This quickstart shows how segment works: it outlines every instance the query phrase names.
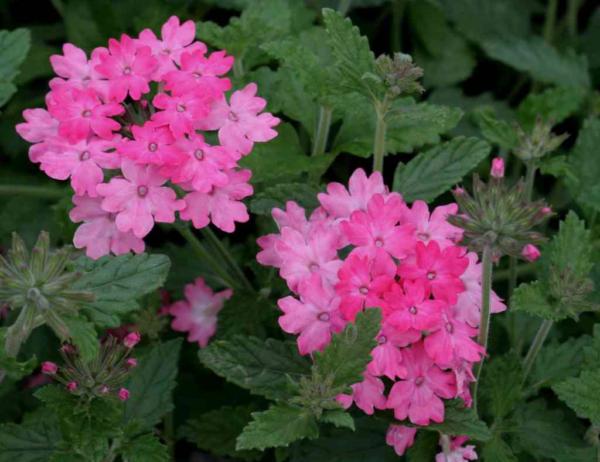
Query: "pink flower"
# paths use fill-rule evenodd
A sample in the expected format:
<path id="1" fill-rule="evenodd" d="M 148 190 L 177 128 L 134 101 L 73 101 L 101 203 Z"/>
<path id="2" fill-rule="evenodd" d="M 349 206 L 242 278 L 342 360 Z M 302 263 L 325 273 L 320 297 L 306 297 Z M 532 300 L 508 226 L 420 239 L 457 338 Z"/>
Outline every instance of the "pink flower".
<path id="1" fill-rule="evenodd" d="M 129 368 L 133 368 L 137 367 L 138 363 L 137 359 L 133 358 L 129 358 L 126 360 L 126 364 Z"/>
<path id="2" fill-rule="evenodd" d="M 153 105 L 160 110 L 152 116 L 152 121 L 160 126 L 167 125 L 176 138 L 180 138 L 184 135 L 194 133 L 194 125 L 196 120 L 204 118 L 209 112 L 209 106 L 207 97 L 200 92 L 194 92 L 182 93 L 178 91 L 174 91 L 171 95 L 164 93 L 158 93 L 153 100 Z"/>
<path id="3" fill-rule="evenodd" d="M 175 139 L 169 130 L 165 127 L 157 126 L 153 121 L 148 121 L 142 126 L 135 125 L 131 126 L 131 130 L 134 140 L 124 138 L 117 146 L 119 152 L 128 158 L 133 160 L 137 163 L 146 164 L 164 165 L 175 164 L 180 161 L 182 155 L 177 147 L 174 143 Z"/>
<path id="4" fill-rule="evenodd" d="M 386 398 L 384 394 L 385 387 L 382 381 L 368 373 L 365 373 L 363 381 L 351 386 L 352 390 L 352 395 L 341 394 L 335 399 L 345 408 L 349 408 L 353 400 L 357 407 L 368 415 L 372 415 L 375 409 L 385 409 L 386 403 Z"/>
<path id="5" fill-rule="evenodd" d="M 440 300 L 430 300 L 425 284 L 420 280 L 413 281 L 405 281 L 403 287 L 396 283 L 389 291 L 384 294 L 384 298 L 387 303 L 384 308 L 385 321 L 393 326 L 401 332 L 405 332 L 411 330 L 422 331 L 426 331 L 434 329 L 441 323 L 442 317 L 442 312 L 446 305 L 444 301 Z"/>
<path id="6" fill-rule="evenodd" d="M 452 318 L 448 316 L 444 316 L 444 320 L 440 328 L 426 337 L 424 341 L 425 350 L 429 356 L 434 362 L 442 367 L 450 366 L 456 360 L 464 360 L 472 362 L 478 362 L 485 353 L 485 349 L 470 338 L 477 335 L 477 329 L 474 329 L 464 322 Z"/>
<path id="7" fill-rule="evenodd" d="M 398 274 L 403 278 L 411 280 L 420 279 L 433 293 L 434 297 L 452 304 L 456 303 L 458 294 L 466 289 L 460 278 L 469 264 L 468 260 L 464 255 L 464 250 L 459 247 L 453 246 L 441 250 L 437 242 L 433 241 L 426 245 L 417 241 L 415 258 L 401 263 L 398 269 Z"/>
<path id="8" fill-rule="evenodd" d="M 199 277 L 192 283 L 186 285 L 184 290 L 186 299 L 175 303 L 169 308 L 169 312 L 174 318 L 171 324 L 173 330 L 181 332 L 188 332 L 188 342 L 197 342 L 201 348 L 206 346 L 211 337 L 215 334 L 217 327 L 217 318 L 219 311 L 223 308 L 225 301 L 229 299 L 233 293 L 230 288 L 217 293 L 213 292 L 205 283 L 203 279 Z"/>
<path id="9" fill-rule="evenodd" d="M 219 140 L 222 145 L 231 147 L 243 154 L 248 154 L 252 149 L 254 142 L 266 142 L 277 136 L 277 132 L 271 128 L 278 125 L 280 120 L 269 113 L 258 114 L 266 107 L 266 101 L 260 97 L 256 97 L 257 87 L 255 83 L 249 83 L 244 89 L 233 92 L 229 105 L 224 98 L 215 103 L 210 114 L 198 124 L 200 129 L 219 129 Z"/>
<path id="10" fill-rule="evenodd" d="M 74 246 L 79 249 L 86 248 L 86 255 L 94 260 L 112 252 L 117 255 L 123 254 L 133 250 L 136 254 L 144 251 L 144 241 L 131 233 L 119 231 L 115 223 L 115 217 L 101 208 L 102 199 L 85 196 L 73 196 L 73 202 L 75 206 L 68 215 L 73 222 L 83 222 L 76 231 L 74 237 Z"/>
<path id="11" fill-rule="evenodd" d="M 114 178 L 107 184 L 101 184 L 97 186 L 97 192 L 104 197 L 102 204 L 102 209 L 116 214 L 116 227 L 123 232 L 132 231 L 136 237 L 142 238 L 149 233 L 155 222 L 173 223 L 175 219 L 175 211 L 182 210 L 185 206 L 185 201 L 177 200 L 175 192 L 170 188 L 162 186 L 167 180 L 159 174 L 155 166 L 139 166 L 128 160 L 124 160 L 121 167 L 124 178 Z"/>
<path id="12" fill-rule="evenodd" d="M 248 221 L 249 217 L 246 207 L 240 200 L 251 195 L 253 191 L 253 187 L 247 183 L 251 175 L 251 170 L 241 170 L 237 171 L 232 169 L 225 172 L 230 180 L 225 187 L 213 187 L 210 193 L 194 192 L 188 193 L 184 199 L 187 207 L 179 214 L 182 220 L 191 220 L 194 226 L 199 229 L 208 225 L 210 221 L 221 230 L 230 233 L 234 231 L 236 222 L 244 223 Z"/>
<path id="13" fill-rule="evenodd" d="M 76 390 L 77 390 L 78 386 L 77 382 L 73 381 L 71 381 L 67 383 L 66 387 L 68 391 L 73 392 Z"/>
<path id="14" fill-rule="evenodd" d="M 61 87 L 68 86 L 72 88 L 83 89 L 90 88 L 96 91 L 104 97 L 107 87 L 107 83 L 97 71 L 95 68 L 99 63 L 99 51 L 93 51 L 90 61 L 83 50 L 69 43 L 63 44 L 63 55 L 54 55 L 50 56 L 50 62 L 54 71 L 60 78 L 53 79 L 50 83 L 51 89 L 57 89 Z"/>
<path id="15" fill-rule="evenodd" d="M 318 193 L 318 200 L 325 210 L 334 218 L 346 218 L 350 216 L 352 212 L 359 210 L 366 211 L 368 202 L 376 194 L 387 194 L 387 189 L 383 182 L 383 178 L 379 172 L 374 172 L 368 178 L 363 169 L 358 169 L 350 176 L 348 189 L 343 185 L 339 183 L 330 183 L 327 187 L 327 193 Z"/>
<path id="16" fill-rule="evenodd" d="M 329 287 L 323 285 L 318 276 L 315 275 L 302 283 L 300 300 L 290 296 L 280 299 L 277 304 L 284 313 L 279 319 L 279 324 L 284 331 L 288 333 L 299 334 L 298 341 L 299 352 L 303 355 L 322 349 L 330 342 L 332 333 L 340 332 L 345 324 L 338 309 L 339 305 L 339 299 Z"/>
<path id="17" fill-rule="evenodd" d="M 453 245 L 461 240 L 463 231 L 459 228 L 452 225 L 446 220 L 448 216 L 456 214 L 458 210 L 458 206 L 454 204 L 436 207 L 430 216 L 427 204 L 423 201 L 418 200 L 413 203 L 412 209 L 407 207 L 402 211 L 400 223 L 409 223 L 414 225 L 416 239 L 421 241 L 426 244 L 435 240 L 442 249 L 449 246 Z"/>
<path id="18" fill-rule="evenodd" d="M 109 86 L 108 95 L 110 99 L 119 102 L 123 101 L 128 94 L 135 100 L 139 100 L 142 94 L 150 92 L 149 82 L 158 65 L 158 61 L 153 57 L 150 47 L 137 44 L 135 40 L 123 33 L 120 41 L 109 39 L 108 50 L 104 50 L 99 56 L 100 63 L 95 68 L 100 74 L 109 80 Z"/>
<path id="19" fill-rule="evenodd" d="M 474 445 L 462 446 L 469 438 L 465 436 L 460 436 L 453 439 L 452 440 L 449 448 L 450 452 L 441 452 L 436 455 L 435 462 L 466 462 L 472 460 L 477 460 L 478 458 Z"/>
<path id="20" fill-rule="evenodd" d="M 39 143 L 50 137 L 56 136 L 58 129 L 58 121 L 50 115 L 50 113 L 44 109 L 27 109 L 23 111 L 23 116 L 26 122 L 22 123 L 16 125 L 16 130 L 23 139 L 32 143 Z"/>
<path id="21" fill-rule="evenodd" d="M 412 423 L 419 425 L 427 425 L 432 421 L 440 423 L 444 418 L 444 405 L 441 398 L 449 399 L 455 396 L 456 386 L 453 375 L 443 371 L 433 363 L 431 359 L 424 352 L 423 347 L 419 344 L 403 350 L 404 362 L 407 369 L 407 379 L 396 382 L 388 395 L 387 408 L 392 409 L 397 420 L 403 420 L 408 417 Z"/>
<path id="22" fill-rule="evenodd" d="M 141 341 L 141 336 L 139 332 L 131 332 L 125 336 L 123 340 L 123 344 L 128 348 L 131 349 Z"/>
<path id="23" fill-rule="evenodd" d="M 535 245 L 531 244 L 528 244 L 523 247 L 521 254 L 524 259 L 530 262 L 534 262 L 535 261 L 541 256 L 541 252 L 539 250 Z"/>
<path id="24" fill-rule="evenodd" d="M 377 346 L 372 350 L 371 354 L 373 359 L 368 365 L 367 369 L 369 373 L 376 376 L 380 376 L 384 375 L 393 380 L 397 377 L 405 377 L 407 372 L 403 364 L 401 348 L 419 340 L 421 336 L 419 332 L 415 331 L 401 332 L 388 323 L 383 323 L 382 330 L 377 337 Z"/>
<path id="25" fill-rule="evenodd" d="M 110 117 L 124 113 L 123 107 L 116 103 L 102 103 L 95 92 L 91 89 L 81 90 L 74 88 L 61 88 L 51 92 L 47 100 L 50 114 L 59 121 L 58 134 L 64 137 L 71 143 L 84 139 L 92 132 L 104 139 L 112 139 L 113 131 L 120 130 L 120 124 Z"/>
<path id="26" fill-rule="evenodd" d="M 50 375 L 54 375 L 56 374 L 58 370 L 58 366 L 54 363 L 49 361 L 46 361 L 42 363 L 42 365 L 41 370 L 43 374 Z"/>
<path id="27" fill-rule="evenodd" d="M 388 428 L 386 435 L 386 442 L 388 445 L 393 447 L 397 455 L 400 456 L 404 455 L 407 449 L 413 445 L 417 429 L 413 427 L 409 427 L 401 425 L 397 425 L 391 424 Z"/>
<path id="28" fill-rule="evenodd" d="M 352 213 L 349 221 L 341 222 L 341 229 L 350 243 L 357 247 L 356 252 L 373 256 L 378 252 L 385 251 L 395 258 L 403 258 L 407 256 L 410 250 L 414 245 L 414 229 L 412 224 L 397 225 L 402 208 L 402 202 L 399 195 L 390 195 L 386 200 L 381 194 L 375 194 L 369 201 L 367 205 L 367 211 L 356 211 Z"/>
<path id="29" fill-rule="evenodd" d="M 130 395 L 130 391 L 125 388 L 120 388 L 119 393 L 118 391 L 118 396 L 121 401 L 125 401 L 129 399 Z"/>
<path id="30" fill-rule="evenodd" d="M 490 174 L 493 177 L 499 179 L 499 178 L 503 178 L 505 173 L 505 168 L 504 159 L 500 158 L 501 157 L 497 157 L 492 160 L 492 164 Z"/>

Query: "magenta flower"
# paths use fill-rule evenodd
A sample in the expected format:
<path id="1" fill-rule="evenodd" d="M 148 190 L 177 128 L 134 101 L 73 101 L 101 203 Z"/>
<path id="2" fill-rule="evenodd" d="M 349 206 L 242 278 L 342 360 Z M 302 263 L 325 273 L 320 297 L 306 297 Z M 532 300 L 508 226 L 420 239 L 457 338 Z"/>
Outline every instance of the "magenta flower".
<path id="1" fill-rule="evenodd" d="M 490 174 L 493 177 L 499 179 L 504 177 L 505 169 L 504 159 L 500 157 L 497 157 L 492 160 L 492 164 Z"/>
<path id="2" fill-rule="evenodd" d="M 424 348 L 430 358 L 441 367 L 448 367 L 452 365 L 454 361 L 465 360 L 471 362 L 478 362 L 485 353 L 485 349 L 470 338 L 476 336 L 478 331 L 465 323 L 444 314 L 444 318 L 440 328 L 426 337 L 424 341 Z"/>
<path id="3" fill-rule="evenodd" d="M 521 254 L 524 259 L 530 262 L 534 262 L 535 261 L 541 256 L 541 252 L 540 251 L 535 245 L 531 244 L 528 244 L 523 247 Z"/>
<path id="4" fill-rule="evenodd" d="M 184 135 L 188 135 L 194 133 L 194 122 L 205 117 L 209 112 L 209 102 L 206 96 L 190 91 L 191 92 L 180 94 L 177 90 L 171 95 L 164 93 L 158 93 L 153 100 L 153 105 L 160 110 L 152 116 L 152 121 L 158 125 L 167 125 L 175 138 L 180 138 Z"/>
<path id="5" fill-rule="evenodd" d="M 107 94 L 108 83 L 98 72 L 95 68 L 99 63 L 99 51 L 92 52 L 90 61 L 83 50 L 69 43 L 63 44 L 63 55 L 54 55 L 50 56 L 50 62 L 54 71 L 59 77 L 51 80 L 50 87 L 54 90 L 61 88 L 92 89 L 104 98 Z"/>
<path id="6" fill-rule="evenodd" d="M 155 222 L 173 223 L 175 219 L 175 212 L 185 208 L 185 201 L 177 199 L 175 192 L 170 188 L 162 186 L 167 180 L 157 172 L 157 167 L 136 165 L 132 161 L 124 160 L 121 167 L 124 178 L 112 178 L 108 184 L 101 184 L 97 186 L 97 193 L 103 197 L 102 208 L 107 211 L 116 214 L 116 227 L 123 232 L 132 231 L 136 237 L 142 238 L 150 232 Z"/>
<path id="7" fill-rule="evenodd" d="M 388 428 L 386 435 L 386 443 L 393 448 L 397 455 L 400 456 L 404 455 L 407 449 L 413 445 L 417 429 L 413 427 L 409 427 L 402 425 L 397 425 L 392 424 Z"/>
<path id="8" fill-rule="evenodd" d="M 430 300 L 425 284 L 420 280 L 413 281 L 404 281 L 403 287 L 399 284 L 393 285 L 389 291 L 384 294 L 384 298 L 386 302 L 384 313 L 386 317 L 386 321 L 392 325 L 401 332 L 405 332 L 410 330 L 423 331 L 427 331 L 436 328 L 440 323 L 442 319 L 442 311 L 446 305 L 442 300 Z"/>
<path id="9" fill-rule="evenodd" d="M 123 340 L 123 344 L 128 348 L 131 349 L 138 344 L 141 340 L 141 336 L 139 332 L 131 332 L 125 336 Z"/>
<path id="10" fill-rule="evenodd" d="M 118 395 L 119 400 L 124 401 L 128 400 L 130 396 L 130 391 L 125 388 L 120 388 Z"/>
<path id="11" fill-rule="evenodd" d="M 54 363 L 49 361 L 46 361 L 42 363 L 42 365 L 41 370 L 43 374 L 50 375 L 54 375 L 56 374 L 58 370 L 58 366 Z"/>
<path id="12" fill-rule="evenodd" d="M 386 376 L 392 380 L 398 377 L 405 377 L 407 372 L 403 364 L 401 349 L 419 340 L 421 336 L 420 332 L 413 330 L 402 332 L 397 329 L 388 323 L 385 323 L 377 337 L 377 346 L 371 351 L 372 360 L 368 365 L 367 369 L 370 374 L 377 376 Z"/>
<path id="13" fill-rule="evenodd" d="M 225 301 L 229 299 L 233 293 L 230 288 L 217 293 L 213 292 L 205 283 L 203 279 L 199 277 L 192 283 L 186 285 L 184 291 L 185 295 L 185 299 L 172 304 L 167 310 L 174 318 L 171 324 L 173 330 L 181 332 L 188 332 L 187 340 L 190 342 L 197 342 L 201 348 L 205 347 L 210 339 L 215 334 L 217 327 L 217 318 L 219 311 L 223 308 Z"/>
<path id="14" fill-rule="evenodd" d="M 423 201 L 418 200 L 413 203 L 412 208 L 405 207 L 399 223 L 409 223 L 415 226 L 415 238 L 425 244 L 435 240 L 442 249 L 454 245 L 461 240 L 463 232 L 462 229 L 452 225 L 446 220 L 448 216 L 456 214 L 458 210 L 458 206 L 454 204 L 436 207 L 430 216 L 427 204 Z"/>
<path id="15" fill-rule="evenodd" d="M 382 381 L 369 373 L 365 373 L 363 381 L 351 386 L 352 391 L 352 395 L 348 395 L 342 394 L 337 396 L 336 399 L 345 409 L 349 408 L 354 401 L 355 405 L 368 415 L 372 415 L 377 408 L 381 410 L 386 408 L 386 398 L 384 394 L 385 385 Z"/>
<path id="16" fill-rule="evenodd" d="M 450 399 L 456 395 L 456 385 L 452 374 L 441 370 L 426 354 L 422 346 L 418 344 L 412 347 L 403 350 L 404 363 L 407 369 L 407 376 L 405 380 L 400 380 L 394 384 L 388 396 L 387 409 L 393 409 L 396 419 L 403 420 L 408 417 L 411 422 L 418 425 L 427 425 L 432 421 L 440 423 L 444 418 L 444 405 L 441 398 Z"/>
<path id="17" fill-rule="evenodd" d="M 50 137 L 55 137 L 58 132 L 58 121 L 47 111 L 43 109 L 27 109 L 23 111 L 23 117 L 27 121 L 16 125 L 16 130 L 23 139 L 32 143 L 39 143 Z"/>
<path id="18" fill-rule="evenodd" d="M 124 139 L 117 146 L 119 153 L 128 158 L 133 160 L 137 163 L 143 164 L 166 165 L 176 164 L 181 158 L 181 153 L 175 144 L 175 139 L 170 131 L 165 127 L 159 127 L 153 121 L 148 121 L 142 126 L 134 125 L 130 128 L 134 139 Z"/>

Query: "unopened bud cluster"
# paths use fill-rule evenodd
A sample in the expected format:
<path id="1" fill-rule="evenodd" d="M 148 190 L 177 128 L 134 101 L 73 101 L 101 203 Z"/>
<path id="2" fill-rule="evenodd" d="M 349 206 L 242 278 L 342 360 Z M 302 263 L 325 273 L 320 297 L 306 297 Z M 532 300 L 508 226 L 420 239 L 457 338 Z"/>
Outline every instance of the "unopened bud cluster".
<path id="1" fill-rule="evenodd" d="M 525 162 L 535 160 L 541 158 L 554 151 L 568 138 L 568 134 L 555 135 L 552 131 L 552 124 L 543 120 L 538 118 L 531 132 L 527 133 L 519 126 L 518 130 L 519 145 L 513 151 L 515 155 Z"/>
<path id="2" fill-rule="evenodd" d="M 422 93 L 424 89 L 418 80 L 423 76 L 423 69 L 414 64 L 410 55 L 399 53 L 394 53 L 393 57 L 386 55 L 379 56 L 376 61 L 377 71 L 379 77 L 386 87 L 391 97 L 396 97 L 402 95 L 408 95 L 416 93 Z"/>
<path id="3" fill-rule="evenodd" d="M 72 394 L 90 399 L 97 398 L 117 398 L 124 402 L 130 395 L 129 390 L 123 387 L 128 375 L 129 371 L 137 366 L 137 360 L 131 356 L 132 349 L 141 339 L 139 333 L 135 332 L 127 335 L 121 343 L 116 337 L 110 336 L 103 342 L 97 357 L 88 362 L 83 361 L 76 348 L 70 344 L 64 344 L 60 351 L 64 365 L 60 367 L 56 364 L 49 361 L 42 363 L 42 372 L 52 377 L 63 385 Z"/>

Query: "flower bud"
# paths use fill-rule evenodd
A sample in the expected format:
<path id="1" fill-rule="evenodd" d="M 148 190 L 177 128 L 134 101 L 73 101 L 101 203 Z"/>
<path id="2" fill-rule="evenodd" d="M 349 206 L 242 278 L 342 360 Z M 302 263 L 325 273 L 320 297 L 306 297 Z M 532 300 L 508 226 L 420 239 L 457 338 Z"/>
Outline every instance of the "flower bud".
<path id="1" fill-rule="evenodd" d="M 100 389 L 100 393 L 104 395 L 108 394 L 110 392 L 110 388 L 106 385 L 102 385 Z"/>
<path id="2" fill-rule="evenodd" d="M 118 396 L 121 401 L 125 401 L 129 398 L 130 394 L 129 390 L 128 390 L 125 388 L 121 388 L 118 393 Z"/>
<path id="3" fill-rule="evenodd" d="M 526 260 L 532 262 L 536 261 L 541 255 L 541 253 L 539 250 L 535 245 L 531 244 L 528 244 L 523 247 L 523 249 L 521 253 L 522 257 Z"/>
<path id="4" fill-rule="evenodd" d="M 492 160 L 491 172 L 490 173 L 492 177 L 499 179 L 504 177 L 505 169 L 504 159 L 500 158 L 501 157 L 497 157 Z"/>
<path id="5" fill-rule="evenodd" d="M 67 390 L 71 391 L 71 392 L 75 391 L 78 387 L 78 386 L 77 382 L 73 381 L 71 381 L 67 383 Z"/>
<path id="6" fill-rule="evenodd" d="M 131 349 L 132 348 L 139 343 L 141 339 L 141 335 L 137 332 L 133 332 L 131 333 L 130 333 L 124 338 L 123 343 L 126 347 Z"/>
<path id="7" fill-rule="evenodd" d="M 138 363 L 136 358 L 128 358 L 126 361 L 127 366 L 131 368 L 132 368 L 136 367 Z"/>
<path id="8" fill-rule="evenodd" d="M 42 365 L 41 369 L 43 374 L 50 375 L 54 375 L 58 371 L 58 367 L 55 363 L 48 361 L 46 361 L 42 363 Z"/>

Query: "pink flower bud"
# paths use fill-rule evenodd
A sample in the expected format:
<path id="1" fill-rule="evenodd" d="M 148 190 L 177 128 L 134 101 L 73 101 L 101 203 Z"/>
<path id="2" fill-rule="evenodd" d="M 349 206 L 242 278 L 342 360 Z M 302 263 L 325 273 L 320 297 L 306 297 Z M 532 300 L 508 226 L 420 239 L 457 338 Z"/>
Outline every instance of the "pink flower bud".
<path id="1" fill-rule="evenodd" d="M 127 366 L 131 368 L 132 368 L 136 367 L 138 363 L 136 358 L 128 358 L 126 361 Z"/>
<path id="2" fill-rule="evenodd" d="M 75 391 L 78 387 L 78 386 L 77 382 L 73 381 L 72 381 L 68 383 L 66 387 L 68 388 L 66 389 L 72 392 Z"/>
<path id="3" fill-rule="evenodd" d="M 48 361 L 46 361 L 42 363 L 42 365 L 41 369 L 43 374 L 50 375 L 54 375 L 58 371 L 58 367 L 55 363 Z"/>
<path id="4" fill-rule="evenodd" d="M 521 254 L 525 260 L 532 262 L 537 260 L 541 255 L 541 253 L 537 247 L 532 244 L 528 244 L 523 247 Z"/>
<path id="5" fill-rule="evenodd" d="M 546 206 L 544 207 L 542 207 L 541 212 L 543 215 L 548 215 L 552 213 L 552 209 L 550 207 Z"/>
<path id="6" fill-rule="evenodd" d="M 68 354 L 74 354 L 76 351 L 73 345 L 66 343 L 62 345 L 61 349 L 63 353 Z"/>
<path id="7" fill-rule="evenodd" d="M 121 388 L 118 393 L 118 396 L 121 401 L 125 401 L 129 398 L 130 394 L 130 392 L 125 388 Z"/>
<path id="8" fill-rule="evenodd" d="M 125 336 L 123 343 L 127 348 L 132 348 L 139 343 L 141 339 L 141 335 L 137 332 L 132 332 Z"/>
<path id="9" fill-rule="evenodd" d="M 497 178 L 502 178 L 504 177 L 505 169 L 504 159 L 497 157 L 492 160 L 491 172 L 490 173 L 492 177 Z"/>
<path id="10" fill-rule="evenodd" d="M 462 187 L 458 186 L 456 186 L 453 190 L 453 194 L 459 196 L 463 195 L 465 192 L 465 191 Z"/>

